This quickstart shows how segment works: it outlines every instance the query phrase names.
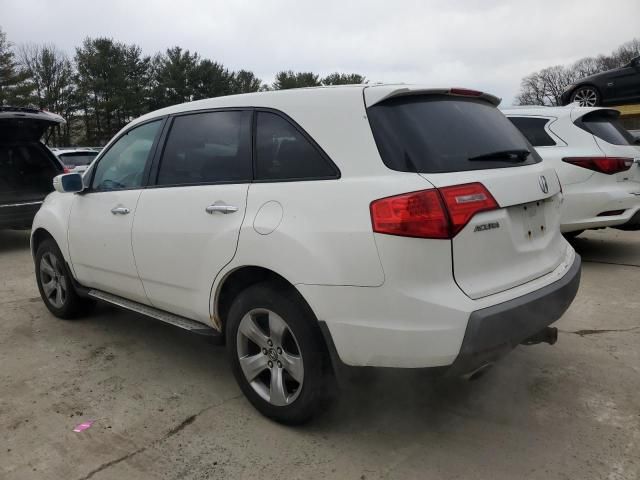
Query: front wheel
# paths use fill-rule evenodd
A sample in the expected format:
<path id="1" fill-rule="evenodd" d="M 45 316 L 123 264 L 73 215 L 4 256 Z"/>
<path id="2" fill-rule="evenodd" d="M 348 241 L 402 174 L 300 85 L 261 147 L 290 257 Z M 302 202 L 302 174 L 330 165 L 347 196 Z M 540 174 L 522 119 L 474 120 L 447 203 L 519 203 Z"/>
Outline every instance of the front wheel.
<path id="1" fill-rule="evenodd" d="M 227 319 L 226 340 L 230 362 L 235 376 L 242 390 L 254 407 L 267 417 L 285 424 L 299 424 L 309 420 L 318 412 L 323 402 L 327 399 L 324 367 L 325 351 L 316 318 L 306 305 L 291 290 L 278 288 L 270 284 L 257 284 L 241 292 L 231 306 Z"/>
<path id="2" fill-rule="evenodd" d="M 590 86 L 583 86 L 578 88 L 571 94 L 571 103 L 578 102 L 580 106 L 592 107 L 600 105 L 601 101 L 600 94 L 598 90 L 594 87 Z"/>
<path id="3" fill-rule="evenodd" d="M 90 310 L 94 304 L 92 300 L 80 297 L 75 290 L 71 276 L 65 264 L 64 258 L 54 240 L 48 238 L 37 248 L 35 263 L 37 285 L 41 296 L 47 308 L 57 317 L 67 319 L 74 318 Z"/>

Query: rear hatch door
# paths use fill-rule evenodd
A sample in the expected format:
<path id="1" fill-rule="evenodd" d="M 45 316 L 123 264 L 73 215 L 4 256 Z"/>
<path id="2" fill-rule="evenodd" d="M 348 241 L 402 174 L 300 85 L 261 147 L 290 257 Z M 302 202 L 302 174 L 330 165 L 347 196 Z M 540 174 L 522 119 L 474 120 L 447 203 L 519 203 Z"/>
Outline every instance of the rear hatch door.
<path id="1" fill-rule="evenodd" d="M 63 172 L 63 167 L 50 150 L 39 141 L 47 129 L 65 122 L 60 116 L 39 110 L 0 107 L 0 205 L 17 205 L 42 200 L 52 189 L 52 178 Z"/>
<path id="2" fill-rule="evenodd" d="M 13 142 L 28 141 L 36 141 L 40 140 L 47 130 L 52 127 L 66 122 L 61 116 L 48 112 L 26 108 L 0 107 L 0 141 L 9 141 Z"/>
<path id="3" fill-rule="evenodd" d="M 387 98 L 369 107 L 368 115 L 383 162 L 391 169 L 418 173 L 434 187 L 440 188 L 471 183 L 481 183 L 496 201 L 497 208 L 475 214 L 451 241 L 454 277 L 458 285 L 469 297 L 476 299 L 515 287 L 551 272 L 561 264 L 567 253 L 567 245 L 560 233 L 561 188 L 555 170 L 544 163 L 526 139 L 496 107 L 497 103 L 485 98 L 438 94 L 422 94 Z M 468 201 L 460 196 L 460 202 Z"/>

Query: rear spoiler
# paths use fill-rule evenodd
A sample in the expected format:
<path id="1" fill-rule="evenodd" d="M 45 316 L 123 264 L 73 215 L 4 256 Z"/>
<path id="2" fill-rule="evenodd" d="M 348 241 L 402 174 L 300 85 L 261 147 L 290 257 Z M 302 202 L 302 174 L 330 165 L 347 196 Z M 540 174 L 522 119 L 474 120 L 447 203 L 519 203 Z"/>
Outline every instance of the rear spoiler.
<path id="1" fill-rule="evenodd" d="M 580 107 L 579 105 L 571 104 L 574 108 L 572 108 L 570 116 L 572 123 L 588 114 L 595 112 L 601 112 L 606 115 L 612 118 L 617 118 L 620 116 L 620 112 L 616 109 L 612 108 L 592 107 Z"/>
<path id="2" fill-rule="evenodd" d="M 447 95 L 463 97 L 470 97 L 484 100 L 497 107 L 501 102 L 500 98 L 490 94 L 478 91 L 461 88 L 428 88 L 412 85 L 385 85 L 377 86 L 374 85 L 370 86 L 366 86 L 364 90 L 365 107 L 370 107 L 388 99 L 402 96 L 425 95 Z"/>

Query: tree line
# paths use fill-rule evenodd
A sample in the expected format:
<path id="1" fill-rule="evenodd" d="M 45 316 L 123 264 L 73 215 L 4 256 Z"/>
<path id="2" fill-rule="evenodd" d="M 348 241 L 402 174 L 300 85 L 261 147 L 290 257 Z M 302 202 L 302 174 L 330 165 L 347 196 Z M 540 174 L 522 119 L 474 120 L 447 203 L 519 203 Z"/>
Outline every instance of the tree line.
<path id="1" fill-rule="evenodd" d="M 116 132 L 133 119 L 149 111 L 176 104 L 211 97 L 268 90 L 343 84 L 366 83 L 366 77 L 353 73 L 333 73 L 324 77 L 312 72 L 279 71 L 272 84 L 263 83 L 251 70 L 232 71 L 222 64 L 176 46 L 154 55 L 144 55 L 140 47 L 119 42 L 109 38 L 86 38 L 71 57 L 53 44 L 26 44 L 15 46 L 10 43 L 5 33 L 0 29 L 0 106 L 36 107 L 60 114 L 67 121 L 49 137 L 49 145 L 62 146 L 77 144 L 97 146 L 105 144 Z"/>
<path id="2" fill-rule="evenodd" d="M 609 55 L 600 55 L 593 57 L 585 57 L 568 66 L 559 65 L 548 67 L 527 76 L 522 79 L 519 92 L 515 99 L 515 103 L 521 105 L 547 105 L 552 106 L 561 104 L 561 96 L 565 88 L 580 79 L 590 75 L 621 67 L 628 64 L 630 60 L 640 55 L 640 39 L 634 39 L 620 46 Z"/>

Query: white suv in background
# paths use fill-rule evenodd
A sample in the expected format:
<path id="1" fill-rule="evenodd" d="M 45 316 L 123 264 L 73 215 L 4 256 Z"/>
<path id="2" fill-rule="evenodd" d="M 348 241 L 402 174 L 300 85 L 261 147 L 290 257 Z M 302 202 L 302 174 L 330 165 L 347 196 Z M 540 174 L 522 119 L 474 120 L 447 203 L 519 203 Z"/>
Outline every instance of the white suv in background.
<path id="1" fill-rule="evenodd" d="M 362 366 L 406 368 L 447 367 L 451 375 L 472 374 L 483 370 L 520 343 L 554 342 L 558 331 L 547 326 L 559 318 L 574 299 L 580 280 L 580 258 L 559 232 L 562 191 L 553 167 L 544 163 L 522 135 L 496 108 L 499 99 L 481 92 L 400 85 L 376 85 L 291 90 L 221 97 L 164 108 L 135 120 L 114 137 L 82 178 L 74 173 L 56 177 L 55 188 L 36 217 L 32 232 L 32 248 L 38 285 L 45 304 L 54 315 L 67 319 L 84 313 L 96 298 L 199 333 L 224 336 L 235 376 L 248 399 L 262 413 L 281 422 L 294 423 L 310 419 L 331 389 L 331 374 Z"/>
<path id="2" fill-rule="evenodd" d="M 517 126 L 546 162 L 556 169 L 564 191 L 565 206 L 562 218 L 562 232 L 569 236 L 576 236 L 588 229 L 614 227 L 630 230 L 640 230 L 640 150 L 634 144 L 634 138 L 618 122 L 619 111 L 612 109 L 577 106 L 573 104 L 565 107 L 538 107 L 534 106 L 503 109 L 503 113 Z"/>

